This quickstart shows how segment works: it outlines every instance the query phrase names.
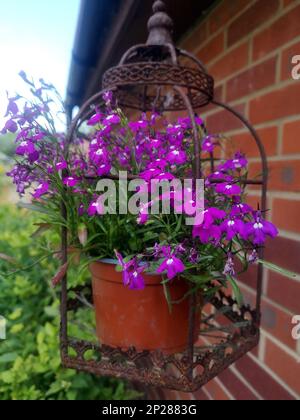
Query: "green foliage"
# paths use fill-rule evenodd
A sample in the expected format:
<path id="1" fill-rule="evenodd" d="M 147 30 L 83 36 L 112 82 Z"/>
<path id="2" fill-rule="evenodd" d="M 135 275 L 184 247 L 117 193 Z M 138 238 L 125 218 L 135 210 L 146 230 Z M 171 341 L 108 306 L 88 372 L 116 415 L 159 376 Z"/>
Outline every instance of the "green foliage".
<path id="1" fill-rule="evenodd" d="M 15 145 L 14 140 L 15 142 L 16 135 L 11 133 L 7 133 L 9 134 L 1 135 L 0 136 L 0 155 L 2 154 L 9 157 L 13 157 L 15 152 Z"/>
<path id="2" fill-rule="evenodd" d="M 58 312 L 58 300 L 53 291 L 49 287 L 51 275 L 57 269 L 58 263 L 53 259 L 43 260 L 37 265 L 31 264 L 39 258 L 41 251 L 36 241 L 33 243 L 30 237 L 36 228 L 33 226 L 34 216 L 27 211 L 6 206 L 0 208 L 1 235 L 0 240 L 0 314 L 8 320 L 7 340 L 0 342 L 0 400 L 118 400 L 135 398 L 136 394 L 128 389 L 124 383 L 120 381 L 95 377 L 87 374 L 80 374 L 74 371 L 62 369 L 60 363 L 58 336 L 59 317 Z M 19 269 L 8 263 L 15 260 L 25 266 L 33 265 L 31 269 L 26 272 L 21 271 L 11 276 L 6 275 L 11 271 Z M 77 316 L 81 323 L 88 321 L 88 316 L 81 311 Z M 74 323 L 77 315 L 73 315 Z"/>

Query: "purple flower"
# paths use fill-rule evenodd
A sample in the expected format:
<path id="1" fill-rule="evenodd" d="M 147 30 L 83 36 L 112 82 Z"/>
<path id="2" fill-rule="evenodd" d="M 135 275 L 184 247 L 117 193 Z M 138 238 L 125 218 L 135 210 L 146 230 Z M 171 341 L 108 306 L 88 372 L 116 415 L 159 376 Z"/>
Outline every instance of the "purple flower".
<path id="1" fill-rule="evenodd" d="M 249 214 L 253 212 L 253 208 L 247 204 L 243 203 L 241 203 L 233 205 L 231 212 L 231 217 L 235 217 L 241 215 L 245 215 Z"/>
<path id="2" fill-rule="evenodd" d="M 80 181 L 76 178 L 72 177 L 68 177 L 63 179 L 63 184 L 67 186 L 68 187 L 75 187 L 79 182 Z"/>
<path id="3" fill-rule="evenodd" d="M 146 181 L 148 182 L 152 179 L 156 179 L 161 173 L 161 170 L 153 168 L 150 168 L 140 174 L 140 177 Z"/>
<path id="4" fill-rule="evenodd" d="M 208 226 L 203 225 L 199 226 L 195 225 L 193 229 L 193 238 L 199 237 L 200 241 L 204 244 L 207 244 L 211 242 L 215 244 L 220 242 L 220 241 L 222 234 L 220 227 L 216 225 L 212 225 Z"/>
<path id="5" fill-rule="evenodd" d="M 240 170 L 247 167 L 248 166 L 248 162 L 244 155 L 240 153 L 236 153 L 234 159 L 226 161 L 225 163 L 219 166 L 219 170 L 229 171 Z"/>
<path id="6" fill-rule="evenodd" d="M 145 288 L 145 284 L 144 279 L 142 274 L 145 270 L 147 266 L 138 266 L 138 263 L 136 259 L 130 260 L 129 262 L 125 262 L 122 256 L 116 251 L 115 251 L 118 261 L 122 268 L 123 274 L 123 280 L 124 286 L 128 287 L 132 290 L 142 290 Z"/>
<path id="7" fill-rule="evenodd" d="M 241 187 L 235 184 L 222 183 L 217 185 L 216 186 L 215 188 L 217 193 L 226 195 L 231 196 L 237 195 L 241 195 L 242 192 Z"/>
<path id="8" fill-rule="evenodd" d="M 114 125 L 116 125 L 120 123 L 121 122 L 121 118 L 117 115 L 115 114 L 113 114 L 108 116 L 103 120 L 103 124 L 107 126 Z"/>
<path id="9" fill-rule="evenodd" d="M 167 160 L 173 165 L 181 165 L 187 162 L 187 157 L 185 152 L 184 151 L 175 149 L 176 150 L 172 150 L 167 156 Z"/>
<path id="10" fill-rule="evenodd" d="M 19 110 L 17 105 L 15 101 L 16 101 L 17 98 L 10 98 L 9 101 L 6 114 L 5 117 L 6 117 L 10 114 L 12 114 L 14 117 L 17 113 L 18 115 Z"/>
<path id="11" fill-rule="evenodd" d="M 113 93 L 110 91 L 108 91 L 103 94 L 103 100 L 104 100 L 107 107 L 111 106 L 113 99 Z"/>
<path id="12" fill-rule="evenodd" d="M 203 141 L 202 146 L 202 150 L 207 152 L 212 153 L 214 150 L 215 146 L 212 140 L 214 138 L 211 136 L 207 136 Z"/>
<path id="13" fill-rule="evenodd" d="M 229 254 L 228 257 L 223 273 L 226 276 L 230 276 L 235 277 L 235 275 L 236 275 L 234 262 L 231 254 Z"/>
<path id="14" fill-rule="evenodd" d="M 160 266 L 157 270 L 158 275 L 166 272 L 167 274 L 168 279 L 171 280 L 179 274 L 185 271 L 185 267 L 181 260 L 177 258 L 173 255 L 170 255 Z"/>
<path id="15" fill-rule="evenodd" d="M 128 125 L 132 132 L 136 133 L 141 130 L 144 130 L 148 128 L 148 124 L 147 121 L 143 120 L 139 120 L 141 121 L 134 122 L 130 122 Z"/>
<path id="16" fill-rule="evenodd" d="M 63 160 L 59 162 L 56 165 L 56 170 L 59 171 L 66 169 L 67 169 L 67 162 Z"/>
<path id="17" fill-rule="evenodd" d="M 42 196 L 48 193 L 49 189 L 50 188 L 49 183 L 45 182 L 43 183 L 41 183 L 32 195 L 34 197 L 32 198 L 38 199 Z"/>
<path id="18" fill-rule="evenodd" d="M 96 113 L 93 117 L 91 117 L 87 124 L 87 125 L 92 126 L 94 126 L 100 123 L 103 117 L 104 116 L 100 113 Z"/>
<path id="19" fill-rule="evenodd" d="M 204 219 L 202 225 L 195 225 L 193 229 L 193 238 L 199 237 L 202 243 L 206 244 L 212 241 L 214 243 L 218 243 L 221 238 L 222 232 L 219 226 L 214 223 L 220 221 L 226 217 L 226 212 L 217 208 L 212 207 L 204 211 Z"/>
<path id="20" fill-rule="evenodd" d="M 250 222 L 246 224 L 244 231 L 244 236 L 243 234 L 245 240 L 251 240 L 254 245 L 262 245 L 265 243 L 267 236 L 274 238 L 278 235 L 278 231 L 274 224 L 270 222 L 263 219 L 260 212 L 254 212 L 254 222 Z"/>
<path id="21" fill-rule="evenodd" d="M 222 233 L 226 233 L 226 238 L 229 242 L 230 241 L 238 234 L 242 236 L 244 232 L 244 224 L 241 220 L 237 219 L 231 219 L 223 222 L 222 226 L 221 224 L 221 229 Z"/>
<path id="22" fill-rule="evenodd" d="M 104 147 L 100 147 L 94 150 L 91 150 L 90 155 L 90 157 L 91 161 L 97 165 L 98 165 L 107 161 L 108 157 L 108 154 L 105 148 Z"/>
<path id="23" fill-rule="evenodd" d="M 97 175 L 101 177 L 102 176 L 109 174 L 111 170 L 111 165 L 108 163 L 105 163 L 101 164 L 97 170 Z"/>
<path id="24" fill-rule="evenodd" d="M 33 154 L 35 152 L 35 148 L 33 143 L 29 141 L 22 141 L 19 146 L 18 146 L 16 150 L 16 154 L 21 155 L 21 156 Z"/>
<path id="25" fill-rule="evenodd" d="M 1 132 L 2 134 L 6 134 L 7 132 L 16 133 L 18 129 L 18 126 L 16 122 L 10 119 L 10 120 L 7 121 L 4 127 Z"/>
<path id="26" fill-rule="evenodd" d="M 34 152 L 29 154 L 28 157 L 29 163 L 32 164 L 38 161 L 39 157 L 40 156 L 38 151 L 36 149 Z"/>
<path id="27" fill-rule="evenodd" d="M 92 217 L 96 215 L 96 214 L 101 215 L 105 214 L 104 213 L 104 208 L 100 198 L 99 199 L 92 202 L 89 207 L 87 211 L 89 216 Z"/>
<path id="28" fill-rule="evenodd" d="M 198 252 L 195 248 L 193 248 L 190 250 L 189 261 L 193 264 L 198 264 L 200 260 L 200 256 Z"/>
<path id="29" fill-rule="evenodd" d="M 83 216 L 85 212 L 84 204 L 82 203 L 81 203 L 78 208 L 78 214 L 79 216 Z"/>
<path id="30" fill-rule="evenodd" d="M 259 258 L 257 251 L 254 249 L 250 255 L 248 256 L 248 260 L 249 264 L 255 264 Z"/>

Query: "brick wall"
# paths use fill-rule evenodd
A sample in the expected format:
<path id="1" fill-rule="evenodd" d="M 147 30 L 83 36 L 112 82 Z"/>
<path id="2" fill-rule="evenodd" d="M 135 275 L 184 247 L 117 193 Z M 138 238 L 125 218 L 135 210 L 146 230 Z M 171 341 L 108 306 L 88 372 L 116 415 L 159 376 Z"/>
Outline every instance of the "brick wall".
<path id="1" fill-rule="evenodd" d="M 207 66 L 210 73 L 215 77 L 217 97 L 228 102 L 244 113 L 255 126 L 262 138 L 268 154 L 270 171 L 270 190 L 268 194 L 269 217 L 280 227 L 280 237 L 268 245 L 266 259 L 288 269 L 300 272 L 300 83 L 291 78 L 291 57 L 300 54 L 300 0 L 224 0 L 219 2 L 206 18 L 198 23 L 182 41 L 182 46 L 197 55 Z M 266 271 L 264 281 L 262 340 L 259 349 L 248 355 L 231 368 L 194 395 L 150 389 L 148 396 L 154 399 L 247 400 L 261 399 L 265 400 L 300 399 L 300 343 L 291 338 L 292 316 L 300 313 L 300 283 Z M 246 152 L 251 162 L 251 173 L 259 175 L 260 167 L 257 150 L 249 140 L 249 136 L 238 121 L 220 111 L 210 108 L 203 112 L 211 132 L 227 132 L 242 151 Z M 254 298 L 253 281 L 243 279 L 242 289 L 248 299 Z M 257 191 L 250 190 L 250 199 L 257 202 Z"/>

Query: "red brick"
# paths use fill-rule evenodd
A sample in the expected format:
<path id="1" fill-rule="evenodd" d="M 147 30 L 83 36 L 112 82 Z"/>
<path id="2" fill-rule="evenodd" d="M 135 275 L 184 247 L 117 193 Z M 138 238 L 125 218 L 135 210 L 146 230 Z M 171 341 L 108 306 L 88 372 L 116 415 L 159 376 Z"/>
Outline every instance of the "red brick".
<path id="1" fill-rule="evenodd" d="M 190 393 L 178 392 L 177 391 L 179 401 L 180 400 L 189 401 L 194 399 L 194 398 L 193 394 Z"/>
<path id="2" fill-rule="evenodd" d="M 291 395 L 279 384 L 264 370 L 255 362 L 248 356 L 245 356 L 239 361 L 235 365 L 237 369 L 261 396 L 263 399 L 272 401 L 277 400 L 294 400 L 293 396 Z"/>
<path id="3" fill-rule="evenodd" d="M 265 254 L 265 259 L 270 262 L 274 263 L 283 268 L 296 272 L 300 272 L 300 242 L 299 242 L 281 237 L 277 237 L 277 238 L 267 241 L 266 249 Z"/>
<path id="4" fill-rule="evenodd" d="M 181 45 L 182 48 L 188 51 L 192 52 L 199 48 L 201 44 L 205 42 L 208 36 L 208 26 L 207 21 L 204 21 L 204 22 L 198 25 L 196 29 L 191 32 L 184 40 Z"/>
<path id="5" fill-rule="evenodd" d="M 276 81 L 276 72 L 277 56 L 270 59 L 245 71 L 232 79 L 227 83 L 227 101 L 233 101 L 242 97 L 246 96 L 255 91 L 256 92 L 264 88 L 274 84 Z"/>
<path id="6" fill-rule="evenodd" d="M 239 281 L 246 285 L 246 286 L 251 288 L 256 291 L 257 285 L 257 267 L 255 266 L 251 266 L 247 271 L 243 273 L 238 276 Z M 237 262 L 236 268 L 240 271 L 242 270 L 241 262 Z M 247 303 L 251 303 L 249 301 L 249 297 L 247 297 Z"/>
<path id="7" fill-rule="evenodd" d="M 295 392 L 300 395 L 300 360 L 298 361 L 269 340 L 266 340 L 266 348 L 265 363 Z"/>
<path id="8" fill-rule="evenodd" d="M 294 121 L 296 122 L 292 122 L 285 124 L 283 134 L 283 154 L 295 154 L 299 153 L 300 155 L 300 121 Z"/>
<path id="9" fill-rule="evenodd" d="M 210 41 L 197 53 L 198 58 L 206 64 L 213 60 L 221 54 L 224 50 L 224 43 L 225 41 L 224 32 L 223 32 L 216 36 Z"/>
<path id="10" fill-rule="evenodd" d="M 211 66 L 208 67 L 209 71 L 215 79 L 217 81 L 221 81 L 232 74 L 237 72 L 241 70 L 247 66 L 249 59 L 249 42 L 246 42 L 235 48 L 229 52 L 223 57 Z"/>
<path id="11" fill-rule="evenodd" d="M 287 200 L 281 199 L 275 199 L 273 202 L 273 216 L 272 218 L 277 227 L 283 230 L 300 233 L 300 223 L 299 219 L 300 211 L 300 201 Z"/>
<path id="12" fill-rule="evenodd" d="M 289 313 L 278 308 L 272 304 L 263 300 L 262 307 L 262 328 L 290 348 L 295 351 L 297 347 L 296 342 L 292 337 L 291 332 L 291 316 Z M 282 289 L 282 294 L 284 294 L 284 289 Z M 280 284 L 283 286 L 283 283 Z"/>
<path id="13" fill-rule="evenodd" d="M 267 296 L 275 302 L 282 306 L 286 308 L 290 311 L 296 314 L 300 314 L 300 298 L 299 300 L 300 292 L 300 283 L 288 278 L 274 272 L 269 272 L 267 292 Z"/>
<path id="14" fill-rule="evenodd" d="M 211 115 L 207 117 L 206 122 L 209 130 L 213 133 L 224 133 L 236 129 L 243 128 L 243 124 L 234 116 L 230 113 L 228 111 L 222 110 Z M 236 110 L 244 114 L 245 110 L 245 106 L 246 105 L 242 104 L 235 107 Z"/>
<path id="15" fill-rule="evenodd" d="M 294 161 L 283 161 L 269 162 L 269 190 L 292 192 L 300 192 L 300 160 Z M 249 173 L 251 178 L 255 178 L 259 179 L 262 173 L 261 164 L 259 163 L 250 163 L 249 168 Z"/>
<path id="16" fill-rule="evenodd" d="M 274 15 L 277 11 L 280 3 L 279 0 L 258 0 L 229 26 L 228 33 L 228 45 L 230 46 L 240 40 L 244 37 L 248 35 L 254 30 Z"/>
<path id="17" fill-rule="evenodd" d="M 217 31 L 222 27 L 226 25 L 237 13 L 242 11 L 247 4 L 248 4 L 249 0 L 237 0 L 231 1 L 223 1 L 211 14 L 209 20 L 209 29 L 211 34 Z"/>
<path id="18" fill-rule="evenodd" d="M 299 24 L 300 18 L 300 6 L 298 6 L 285 14 L 285 15 L 281 17 L 274 23 L 265 30 L 261 32 L 254 38 L 253 47 L 253 54 L 254 60 L 261 58 L 266 54 L 274 50 L 292 40 L 300 34 Z"/>
<path id="19" fill-rule="evenodd" d="M 281 80 L 291 80 L 292 78 L 292 71 L 295 65 L 295 64 L 292 63 L 292 58 L 297 55 L 300 55 L 300 42 L 297 42 L 297 43 L 288 48 L 284 50 L 282 54 L 281 67 Z"/>
<path id="20" fill-rule="evenodd" d="M 198 400 L 208 401 L 209 399 L 207 395 L 206 395 L 202 389 L 201 389 L 195 393 L 194 396 L 195 399 Z"/>
<path id="21" fill-rule="evenodd" d="M 218 401 L 223 401 L 230 400 L 230 398 L 229 396 L 218 383 L 214 380 L 205 385 L 205 389 L 206 389 L 213 400 Z"/>
<path id="22" fill-rule="evenodd" d="M 247 133 L 240 134 L 231 136 L 227 146 L 226 151 L 229 158 L 233 153 L 238 150 L 245 154 L 247 158 L 252 158 L 260 156 L 258 147 L 256 143 L 251 134 L 247 132 Z M 277 146 L 278 132 L 278 128 L 274 126 L 275 127 L 269 127 L 257 130 L 258 134 L 262 141 L 264 145 L 266 152 L 269 157 L 277 154 Z"/>
<path id="23" fill-rule="evenodd" d="M 249 388 L 244 385 L 237 377 L 233 372 L 228 369 L 222 373 L 219 377 L 224 386 L 228 389 L 231 394 L 235 399 L 235 400 L 250 401 L 257 400 L 257 397 L 251 392 Z"/>
<path id="24" fill-rule="evenodd" d="M 177 391 L 169 390 L 164 390 L 165 400 L 175 401 L 180 399 L 179 397 L 179 393 Z"/>
<path id="25" fill-rule="evenodd" d="M 250 121 L 254 124 L 258 124 L 293 115 L 298 115 L 300 111 L 300 83 L 295 83 L 279 90 L 274 91 L 254 99 L 250 103 Z"/>
<path id="26" fill-rule="evenodd" d="M 284 7 L 287 7 L 294 3 L 297 3 L 295 2 L 299 0 L 284 0 Z"/>

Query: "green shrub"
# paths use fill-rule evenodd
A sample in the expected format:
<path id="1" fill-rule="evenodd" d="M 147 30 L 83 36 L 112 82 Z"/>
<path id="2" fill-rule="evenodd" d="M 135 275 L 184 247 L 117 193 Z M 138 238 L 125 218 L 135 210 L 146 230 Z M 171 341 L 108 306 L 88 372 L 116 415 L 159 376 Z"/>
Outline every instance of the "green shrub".
<path id="1" fill-rule="evenodd" d="M 7 319 L 7 340 L 0 342 L 0 400 L 52 400 L 101 400 L 128 399 L 135 398 L 136 394 L 128 389 L 125 383 L 117 380 L 97 378 L 87 374 L 80 374 L 74 371 L 62 369 L 60 362 L 58 336 L 59 317 L 58 312 L 58 300 L 53 290 L 49 287 L 51 277 L 55 271 L 57 263 L 53 260 L 42 261 L 27 272 L 20 272 L 11 276 L 6 274 L 16 268 L 0 258 L 0 304 L 0 314 Z M 29 238 L 35 229 L 32 225 L 35 218 L 28 212 L 8 206 L 0 207 L 0 224 L 1 228 L 0 243 L 0 253 L 14 258 L 25 267 L 39 258 L 39 246 Z M 45 239 L 43 245 L 47 247 L 47 239 Z"/>

